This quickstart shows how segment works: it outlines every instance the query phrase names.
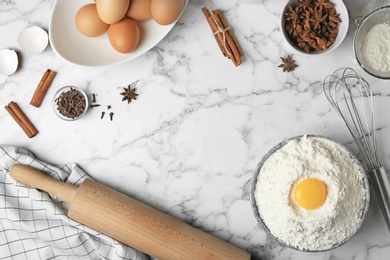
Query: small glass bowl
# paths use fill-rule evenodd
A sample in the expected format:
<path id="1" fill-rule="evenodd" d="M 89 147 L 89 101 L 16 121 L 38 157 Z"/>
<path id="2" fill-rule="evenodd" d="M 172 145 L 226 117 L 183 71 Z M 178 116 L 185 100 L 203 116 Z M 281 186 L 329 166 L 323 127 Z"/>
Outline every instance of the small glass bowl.
<path id="1" fill-rule="evenodd" d="M 343 21 L 337 26 L 339 30 L 335 42 L 326 49 L 319 51 L 312 51 L 308 53 L 302 49 L 292 40 L 288 34 L 285 29 L 285 21 L 286 23 L 285 14 L 289 7 L 296 4 L 298 0 L 288 0 L 286 4 L 282 10 L 279 21 L 280 30 L 284 39 L 293 50 L 301 55 L 308 56 L 316 56 L 325 54 L 330 52 L 334 50 L 342 43 L 346 36 L 348 31 L 349 25 L 349 16 L 348 11 L 343 1 L 344 0 L 329 0 L 335 6 L 336 12 L 340 14 L 339 18 Z"/>
<path id="2" fill-rule="evenodd" d="M 73 86 L 66 86 L 61 88 L 60 88 L 55 94 L 53 98 L 53 109 L 56 115 L 60 118 L 66 121 L 74 121 L 79 119 L 84 116 L 87 112 L 89 107 L 89 101 L 87 96 L 85 92 L 81 89 L 77 87 Z M 62 93 L 65 92 L 72 90 L 70 89 L 74 89 L 76 90 L 84 97 L 85 101 L 85 108 L 82 114 L 81 114 L 77 117 L 73 118 L 67 117 L 61 114 L 58 110 L 57 100 Z"/>
<path id="3" fill-rule="evenodd" d="M 354 51 L 357 61 L 362 69 L 371 75 L 377 78 L 388 80 L 390 79 L 390 71 L 382 71 L 376 70 L 366 63 L 363 57 L 362 52 L 363 47 L 365 39 L 367 34 L 371 29 L 373 27 L 378 24 L 387 23 L 390 19 L 390 6 L 384 6 L 372 12 L 364 17 L 357 17 L 355 22 L 358 26 L 354 36 L 353 45 Z"/>

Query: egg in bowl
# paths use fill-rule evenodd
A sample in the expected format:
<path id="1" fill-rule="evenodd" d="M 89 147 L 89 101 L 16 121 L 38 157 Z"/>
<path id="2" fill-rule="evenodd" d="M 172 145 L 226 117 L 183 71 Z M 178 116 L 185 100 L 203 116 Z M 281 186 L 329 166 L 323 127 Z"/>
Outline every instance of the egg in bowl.
<path id="1" fill-rule="evenodd" d="M 327 138 L 318 136 L 299 136 L 287 140 L 277 145 L 262 159 L 252 179 L 251 201 L 254 214 L 261 226 L 283 245 L 302 251 L 317 252 L 329 250 L 341 245 L 350 239 L 358 230 L 366 214 L 369 203 L 369 189 L 367 177 L 359 161 L 343 146 Z"/>

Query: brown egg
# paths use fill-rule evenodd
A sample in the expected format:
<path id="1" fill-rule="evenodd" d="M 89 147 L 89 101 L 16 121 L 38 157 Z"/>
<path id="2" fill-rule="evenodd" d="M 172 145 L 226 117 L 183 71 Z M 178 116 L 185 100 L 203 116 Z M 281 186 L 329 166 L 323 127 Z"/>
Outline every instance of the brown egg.
<path id="1" fill-rule="evenodd" d="M 97 11 L 99 15 L 99 16 L 105 23 L 109 24 L 113 24 L 119 22 L 125 15 L 128 9 L 130 0 L 96 0 Z"/>
<path id="2" fill-rule="evenodd" d="M 120 22 L 110 25 L 108 31 L 108 37 L 111 44 L 116 51 L 123 53 L 127 53 L 133 51 L 138 45 L 140 37 L 140 31 L 138 26 L 136 22 L 131 19 L 127 18 L 123 18 Z"/>
<path id="3" fill-rule="evenodd" d="M 152 0 L 151 3 L 151 11 L 153 19 L 159 24 L 162 25 L 167 25 L 177 20 L 177 19 L 180 15 L 185 5 L 185 0 Z"/>
<path id="4" fill-rule="evenodd" d="M 97 11 L 96 4 L 88 4 L 78 9 L 80 10 L 76 13 L 75 20 L 75 24 L 79 32 L 86 36 L 92 37 L 96 37 L 106 32 L 109 26 L 109 25 L 103 22 L 99 17 Z"/>
<path id="5" fill-rule="evenodd" d="M 146 20 L 152 17 L 151 10 L 151 0 L 131 0 L 129 6 L 129 8 L 126 14 L 126 16 L 135 20 L 140 21 Z"/>

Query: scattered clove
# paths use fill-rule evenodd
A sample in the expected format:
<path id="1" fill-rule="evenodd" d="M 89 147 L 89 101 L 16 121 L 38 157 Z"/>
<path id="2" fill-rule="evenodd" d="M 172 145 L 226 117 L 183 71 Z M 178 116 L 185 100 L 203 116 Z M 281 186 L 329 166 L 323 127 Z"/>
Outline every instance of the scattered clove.
<path id="1" fill-rule="evenodd" d="M 107 108 L 108 110 L 111 109 L 111 105 L 107 105 Z"/>
<path id="2" fill-rule="evenodd" d="M 92 96 L 92 103 L 96 103 L 96 98 L 97 94 L 93 93 Z"/>
<path id="3" fill-rule="evenodd" d="M 100 107 L 102 105 L 98 104 L 91 104 L 90 107 L 92 108 L 96 107 Z"/>
<path id="4" fill-rule="evenodd" d="M 114 113 L 112 112 L 110 112 L 109 117 L 110 115 L 110 120 L 113 121 L 113 117 Z"/>
<path id="5" fill-rule="evenodd" d="M 104 119 L 103 118 L 105 114 L 105 113 L 106 112 L 102 111 L 100 119 Z"/>

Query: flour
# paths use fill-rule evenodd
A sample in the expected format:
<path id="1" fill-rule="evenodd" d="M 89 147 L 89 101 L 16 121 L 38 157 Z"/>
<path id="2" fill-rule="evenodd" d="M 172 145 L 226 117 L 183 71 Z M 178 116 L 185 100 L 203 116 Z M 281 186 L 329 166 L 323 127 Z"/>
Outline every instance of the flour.
<path id="1" fill-rule="evenodd" d="M 372 69 L 385 72 L 390 70 L 390 24 L 386 23 L 381 23 L 383 24 L 378 24 L 372 27 L 367 34 L 364 40 L 362 47 L 362 58 Z"/>
<path id="2" fill-rule="evenodd" d="M 316 250 L 325 250 L 343 242 L 353 234 L 360 227 L 365 198 L 365 191 L 363 187 L 363 174 L 352 160 L 347 152 L 339 145 L 323 138 L 303 137 L 303 139 L 290 141 L 280 149 L 270 156 L 264 163 L 258 176 L 255 193 L 255 197 L 259 212 L 265 224 L 273 235 L 288 245 L 301 249 Z M 290 192 L 300 181 L 309 178 L 315 178 L 325 182 L 327 189 L 327 198 L 322 206 L 314 210 L 305 210 L 296 204 Z"/>

